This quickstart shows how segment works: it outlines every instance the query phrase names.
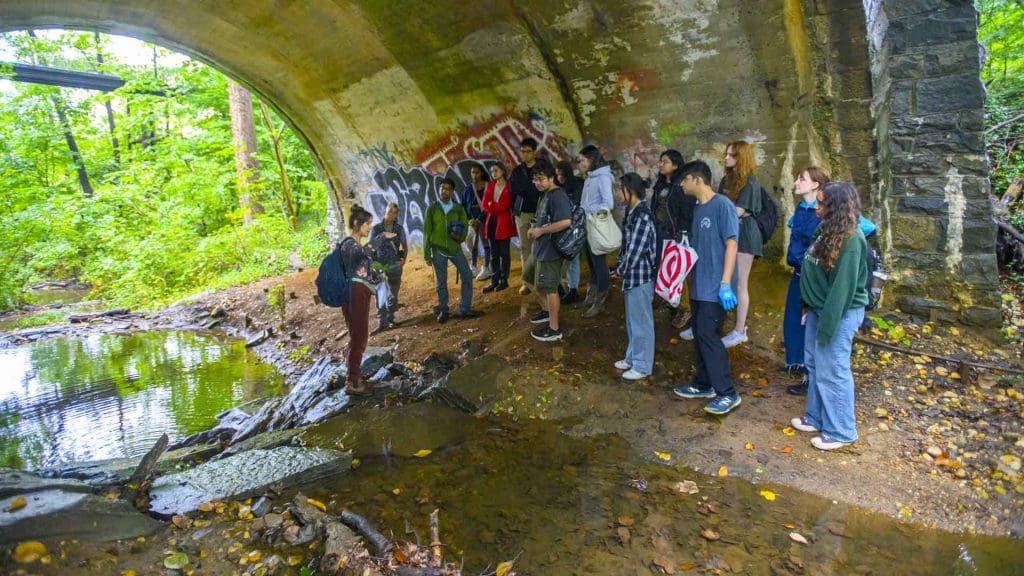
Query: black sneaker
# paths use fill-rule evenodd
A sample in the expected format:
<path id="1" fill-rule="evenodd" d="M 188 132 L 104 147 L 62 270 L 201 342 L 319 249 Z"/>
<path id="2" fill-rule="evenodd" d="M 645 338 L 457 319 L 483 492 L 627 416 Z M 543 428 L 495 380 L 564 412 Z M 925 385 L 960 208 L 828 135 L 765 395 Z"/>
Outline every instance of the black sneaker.
<path id="1" fill-rule="evenodd" d="M 530 322 L 534 324 L 547 324 L 550 318 L 549 312 L 545 310 L 542 310 L 530 318 Z"/>
<path id="2" fill-rule="evenodd" d="M 547 326 L 543 326 L 536 329 L 531 332 L 531 336 L 538 341 L 546 342 L 561 341 L 563 334 L 561 330 L 554 330 Z"/>
<path id="3" fill-rule="evenodd" d="M 562 305 L 571 305 L 579 301 L 580 299 L 578 291 L 575 287 L 569 290 L 565 295 L 561 297 L 560 301 Z"/>
<path id="4" fill-rule="evenodd" d="M 787 387 L 787 392 L 792 395 L 799 396 L 806 396 L 808 392 L 809 384 L 809 379 L 808 375 L 804 374 L 803 378 L 799 384 L 794 385 Z"/>
<path id="5" fill-rule="evenodd" d="M 437 318 L 437 322 L 440 323 L 446 323 L 449 318 L 449 313 L 447 310 L 443 310 L 438 313 Z"/>
<path id="6" fill-rule="evenodd" d="M 471 309 L 470 310 L 464 311 L 458 313 L 458 317 L 466 319 L 476 318 L 482 316 L 483 313 L 477 310 Z"/>

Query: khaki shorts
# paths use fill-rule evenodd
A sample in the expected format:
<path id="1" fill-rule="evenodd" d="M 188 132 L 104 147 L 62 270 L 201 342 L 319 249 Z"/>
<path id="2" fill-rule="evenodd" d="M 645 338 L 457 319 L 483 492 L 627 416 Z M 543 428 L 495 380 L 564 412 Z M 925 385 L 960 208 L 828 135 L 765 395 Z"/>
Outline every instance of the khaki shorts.
<path id="1" fill-rule="evenodd" d="M 528 258 L 523 269 L 523 275 L 524 281 L 531 283 L 538 292 L 545 294 L 555 293 L 561 280 L 561 274 L 562 260 L 546 261 L 537 262 L 532 254 Z"/>

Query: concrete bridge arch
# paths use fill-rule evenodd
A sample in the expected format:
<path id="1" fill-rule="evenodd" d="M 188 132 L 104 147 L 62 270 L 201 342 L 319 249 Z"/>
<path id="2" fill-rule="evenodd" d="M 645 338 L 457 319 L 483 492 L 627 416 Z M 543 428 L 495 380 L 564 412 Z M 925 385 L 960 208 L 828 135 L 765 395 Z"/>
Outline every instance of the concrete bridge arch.
<path id="1" fill-rule="evenodd" d="M 401 200 L 410 230 L 441 174 L 465 175 L 470 160 L 515 162 L 519 139 L 533 135 L 553 157 L 566 158 L 583 139 L 600 144 L 627 169 L 647 173 L 667 146 L 707 160 L 719 171 L 724 143 L 740 137 L 759 143 L 760 178 L 774 187 L 782 206 L 791 208 L 792 173 L 810 162 L 830 166 L 835 174 L 858 184 L 868 215 L 879 222 L 892 274 L 889 302 L 909 311 L 985 323 L 999 322 L 994 237 L 988 202 L 976 14 L 970 0 L 596 0 L 461 2 L 451 1 L 251 0 L 227 2 L 174 0 L 0 0 L 0 30 L 53 27 L 83 28 L 136 37 L 185 52 L 229 74 L 276 107 L 311 146 L 331 182 L 330 230 L 341 231 L 341 207 L 352 199 L 378 211 L 389 198 Z"/>

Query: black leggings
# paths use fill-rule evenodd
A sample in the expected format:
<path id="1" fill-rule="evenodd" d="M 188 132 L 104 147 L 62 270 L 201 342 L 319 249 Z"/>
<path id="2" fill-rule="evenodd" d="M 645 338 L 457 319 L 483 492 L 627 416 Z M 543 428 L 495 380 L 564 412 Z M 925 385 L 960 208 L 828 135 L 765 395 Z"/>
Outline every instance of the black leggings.
<path id="1" fill-rule="evenodd" d="M 492 275 L 494 284 L 501 282 L 507 282 L 509 277 L 510 263 L 510 239 L 498 240 L 491 239 L 490 242 L 490 251 Z"/>
<path id="2" fill-rule="evenodd" d="M 609 290 L 610 273 L 607 263 L 607 254 L 597 255 L 593 254 L 591 250 L 588 242 L 586 246 L 586 252 L 589 270 L 589 284 L 595 285 L 599 293 L 603 293 Z"/>

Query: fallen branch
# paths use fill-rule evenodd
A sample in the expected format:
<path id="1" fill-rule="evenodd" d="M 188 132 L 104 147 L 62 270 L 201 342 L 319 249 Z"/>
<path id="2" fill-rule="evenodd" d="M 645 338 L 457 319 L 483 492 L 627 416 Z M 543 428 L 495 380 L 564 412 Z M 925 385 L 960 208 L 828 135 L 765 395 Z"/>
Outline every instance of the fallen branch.
<path id="1" fill-rule="evenodd" d="M 148 485 L 152 472 L 158 461 L 169 445 L 169 437 L 165 432 L 142 459 L 130 477 L 125 487 L 124 496 L 128 501 L 143 509 L 149 507 L 143 501 L 144 506 L 139 506 L 139 497 L 144 496 L 148 490 Z"/>
<path id="2" fill-rule="evenodd" d="M 430 515 L 430 536 L 431 540 L 430 544 L 433 554 L 433 558 L 435 565 L 439 566 L 442 565 L 443 552 L 439 534 L 439 509 L 435 509 Z"/>
<path id="3" fill-rule="evenodd" d="M 376 530 L 372 526 L 366 519 L 359 515 L 347 510 L 343 510 L 339 518 L 342 523 L 356 531 L 359 534 L 370 544 L 373 553 L 377 556 L 383 556 L 391 552 L 394 546 L 392 542 Z"/>
<path id="4" fill-rule="evenodd" d="M 1015 122 L 1019 120 L 1024 119 L 1024 113 L 1021 113 L 1009 119 L 987 129 L 985 133 L 989 134 Z"/>
<path id="5" fill-rule="evenodd" d="M 975 362 L 969 360 L 950 357 L 928 352 L 914 350 L 858 336 L 854 336 L 854 341 L 863 344 L 903 354 L 915 356 L 923 356 L 949 363 L 987 370 L 1004 372 L 1015 374 L 1024 374 L 1024 369 L 1013 368 Z"/>
<path id="6" fill-rule="evenodd" d="M 118 308 L 105 311 L 93 313 L 72 315 L 68 317 L 69 323 L 81 323 L 86 322 L 103 317 L 118 316 L 129 314 L 130 310 L 127 308 Z"/>
<path id="7" fill-rule="evenodd" d="M 1024 234 L 1016 230 L 1013 225 L 998 218 L 993 216 L 993 220 L 999 229 L 1003 230 L 1005 232 L 1018 242 L 1024 244 Z"/>

